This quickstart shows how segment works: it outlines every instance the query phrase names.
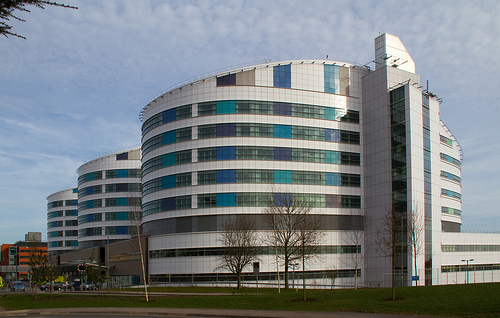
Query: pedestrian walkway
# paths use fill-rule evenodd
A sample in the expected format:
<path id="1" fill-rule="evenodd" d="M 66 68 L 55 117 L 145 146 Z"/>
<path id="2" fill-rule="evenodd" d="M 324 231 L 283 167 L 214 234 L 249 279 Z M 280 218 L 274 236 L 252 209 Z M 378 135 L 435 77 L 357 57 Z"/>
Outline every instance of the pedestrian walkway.
<path id="1" fill-rule="evenodd" d="M 7 311 L 0 311 L 0 317 L 42 316 L 55 316 L 94 315 L 153 316 L 158 317 L 179 316 L 194 317 L 249 318 L 253 317 L 258 318 L 416 318 L 426 318 L 426 316 L 417 316 L 384 314 L 364 313 L 346 312 L 313 312 L 309 311 L 305 312 L 289 311 L 251 310 L 208 309 L 186 308 L 55 308 L 53 309 L 40 309 Z"/>

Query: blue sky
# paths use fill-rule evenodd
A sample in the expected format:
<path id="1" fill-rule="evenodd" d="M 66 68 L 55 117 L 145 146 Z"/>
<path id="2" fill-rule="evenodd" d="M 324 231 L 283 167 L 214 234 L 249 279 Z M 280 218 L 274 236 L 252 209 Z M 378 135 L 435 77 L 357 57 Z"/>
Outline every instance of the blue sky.
<path id="1" fill-rule="evenodd" d="M 65 0 L 64 3 L 78 6 L 78 10 L 50 7 L 43 10 L 31 6 L 31 13 L 19 13 L 27 22 L 12 21 L 13 31 L 26 36 L 26 41 L 13 37 L 0 39 L 0 244 L 22 240 L 28 231 L 41 231 L 46 241 L 46 197 L 55 192 L 76 186 L 76 168 L 90 159 L 140 145 L 139 111 L 158 93 L 184 80 L 219 69 L 244 64 L 294 59 L 324 59 L 327 54 L 333 60 L 363 64 L 374 60 L 374 38 L 385 32 L 399 36 L 416 63 L 416 72 L 421 75 L 422 84 L 429 80 L 431 90 L 442 98 L 441 118 L 461 143 L 465 158 L 462 168 L 463 230 L 500 230 L 500 213 L 496 199 L 500 197 L 500 150 L 498 121 L 500 117 L 498 78 L 500 43 L 500 1 L 327 1 L 209 1 Z"/>

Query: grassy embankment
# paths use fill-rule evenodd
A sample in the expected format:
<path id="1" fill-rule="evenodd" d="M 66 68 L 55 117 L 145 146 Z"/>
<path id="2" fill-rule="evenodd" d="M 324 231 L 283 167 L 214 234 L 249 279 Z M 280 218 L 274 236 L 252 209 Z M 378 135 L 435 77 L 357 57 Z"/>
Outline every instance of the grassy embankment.
<path id="1" fill-rule="evenodd" d="M 405 314 L 463 317 L 500 317 L 500 283 L 479 284 L 397 288 L 397 297 L 404 299 L 396 301 L 383 300 L 391 297 L 391 289 L 386 288 L 374 289 L 342 290 L 307 290 L 307 296 L 315 301 L 295 301 L 302 298 L 302 291 L 284 290 L 279 295 L 276 289 L 259 289 L 259 294 L 255 295 L 255 289 L 246 288 L 234 295 L 231 288 L 198 288 L 194 287 L 180 288 L 152 288 L 150 292 L 201 293 L 207 293 L 207 295 L 197 296 L 150 295 L 150 302 L 146 303 L 140 289 L 134 289 L 138 294 L 125 296 L 96 293 L 96 295 L 87 292 L 75 294 L 55 293 L 49 299 L 48 294 L 40 293 L 37 300 L 30 294 L 9 294 L 5 297 L 0 297 L 0 305 L 6 310 L 45 308 L 91 307 L 126 307 L 209 308 L 279 310 L 304 311 L 348 311 Z M 210 293 L 227 293 L 227 295 L 210 295 Z"/>

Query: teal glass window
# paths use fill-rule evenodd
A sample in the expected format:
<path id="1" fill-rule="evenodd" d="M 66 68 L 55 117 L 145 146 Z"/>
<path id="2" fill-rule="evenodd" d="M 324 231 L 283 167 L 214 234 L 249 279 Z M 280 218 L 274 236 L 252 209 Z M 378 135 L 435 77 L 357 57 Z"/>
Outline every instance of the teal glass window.
<path id="1" fill-rule="evenodd" d="M 236 206 L 236 193 L 219 193 L 217 194 L 216 195 L 216 203 L 217 207 L 221 207 Z"/>
<path id="2" fill-rule="evenodd" d="M 177 142 L 176 141 L 176 131 L 174 130 L 175 131 L 171 131 L 165 132 L 162 136 L 162 144 L 165 145 L 173 143 Z"/>
<path id="3" fill-rule="evenodd" d="M 340 75 L 339 68 L 338 66 L 325 64 L 324 67 L 324 91 L 327 93 L 337 94 L 340 90 Z"/>
<path id="4" fill-rule="evenodd" d="M 227 100 L 225 101 L 217 101 L 217 111 L 216 109 L 217 114 L 232 114 L 236 113 L 236 102 L 233 100 Z"/>
<path id="5" fill-rule="evenodd" d="M 164 176 L 162 179 L 162 189 L 176 188 L 176 180 L 175 175 L 170 175 L 168 176 Z"/>
<path id="6" fill-rule="evenodd" d="M 289 125 L 279 125 L 275 124 L 274 127 L 274 137 L 277 138 L 292 138 L 292 127 Z"/>
<path id="7" fill-rule="evenodd" d="M 341 175 L 337 173 L 328 173 L 327 171 L 326 176 L 326 185 L 336 186 L 340 186 L 341 184 Z"/>
<path id="8" fill-rule="evenodd" d="M 334 151 L 330 151 L 326 150 L 325 153 L 325 159 L 326 163 L 336 164 L 340 164 L 340 159 L 341 155 L 340 152 Z"/>
<path id="9" fill-rule="evenodd" d="M 282 170 L 277 170 L 275 171 L 274 172 L 274 183 L 291 184 L 292 182 L 292 171 Z"/>

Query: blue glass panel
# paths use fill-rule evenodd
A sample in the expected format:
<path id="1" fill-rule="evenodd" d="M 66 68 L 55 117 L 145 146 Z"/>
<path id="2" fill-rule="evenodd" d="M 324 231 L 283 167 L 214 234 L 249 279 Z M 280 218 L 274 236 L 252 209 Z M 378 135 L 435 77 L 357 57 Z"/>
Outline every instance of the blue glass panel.
<path id="1" fill-rule="evenodd" d="M 94 187 L 87 187 L 86 190 L 86 195 L 89 195 L 94 194 Z"/>
<path id="2" fill-rule="evenodd" d="M 274 115 L 289 116 L 291 116 L 291 103 L 278 102 L 274 102 L 273 104 L 274 112 L 273 110 Z"/>
<path id="3" fill-rule="evenodd" d="M 290 206 L 293 198 L 291 193 L 274 193 L 274 205 L 277 206 Z"/>
<path id="4" fill-rule="evenodd" d="M 120 183 L 116 184 L 116 192 L 127 192 L 128 190 L 128 183 Z"/>
<path id="5" fill-rule="evenodd" d="M 78 188 L 73 188 L 72 191 L 74 193 L 78 193 Z"/>
<path id="6" fill-rule="evenodd" d="M 71 211 L 73 216 L 78 216 L 78 210 L 73 210 Z"/>
<path id="7" fill-rule="evenodd" d="M 289 88 L 291 88 L 291 66 L 292 65 L 288 64 L 286 65 L 282 65 L 274 66 L 273 69 L 273 81 L 274 87 Z"/>
<path id="8" fill-rule="evenodd" d="M 326 65 L 325 63 L 324 68 L 324 89 L 326 93 L 331 93 L 336 94 L 338 93 L 340 89 L 339 72 L 339 67 L 334 65 Z"/>
<path id="9" fill-rule="evenodd" d="M 341 175 L 338 173 L 331 173 L 327 172 L 326 175 L 326 185 L 340 186 L 341 184 Z"/>
<path id="10" fill-rule="evenodd" d="M 339 164 L 341 163 L 341 157 L 340 152 L 334 151 L 327 151 L 329 150 L 325 151 L 325 159 L 326 163 Z"/>
<path id="11" fill-rule="evenodd" d="M 216 83 L 217 81 L 217 86 L 232 86 L 236 85 L 236 74 L 230 74 L 228 75 L 217 77 Z"/>
<path id="12" fill-rule="evenodd" d="M 277 170 L 275 171 L 274 172 L 274 183 L 291 184 L 292 182 L 292 171 L 282 170 Z"/>
<path id="13" fill-rule="evenodd" d="M 175 198 L 167 198 L 162 200 L 162 211 L 168 211 L 175 210 Z"/>
<path id="14" fill-rule="evenodd" d="M 116 177 L 119 178 L 124 178 L 128 177 L 128 169 L 119 169 L 117 170 L 116 171 Z"/>
<path id="15" fill-rule="evenodd" d="M 325 119 L 327 120 L 331 120 L 340 121 L 341 119 L 342 118 L 340 109 L 328 107 L 325 107 Z"/>
<path id="16" fill-rule="evenodd" d="M 274 150 L 274 160 L 285 161 L 291 161 L 292 159 L 292 150 L 291 148 L 287 148 L 275 147 Z"/>
<path id="17" fill-rule="evenodd" d="M 219 160 L 232 160 L 236 159 L 236 148 L 235 146 L 231 146 L 229 147 L 217 147 L 216 152 L 216 159 Z"/>
<path id="18" fill-rule="evenodd" d="M 217 207 L 223 207 L 232 206 L 236 206 L 236 193 L 219 193 L 216 195 L 216 199 Z"/>
<path id="19" fill-rule="evenodd" d="M 86 208 L 89 209 L 94 207 L 94 201 L 92 200 L 88 201 L 86 203 Z"/>
<path id="20" fill-rule="evenodd" d="M 85 216 L 86 223 L 93 222 L 94 220 L 94 216 L 93 214 L 89 214 Z"/>
<path id="21" fill-rule="evenodd" d="M 175 188 L 176 184 L 176 180 L 175 175 L 170 175 L 168 176 L 164 176 L 162 179 L 162 189 L 164 189 Z"/>
<path id="22" fill-rule="evenodd" d="M 166 123 L 171 122 L 176 120 L 176 109 L 170 109 L 163 112 L 163 114 L 162 123 Z"/>
<path id="23" fill-rule="evenodd" d="M 227 100 L 229 101 L 217 101 L 217 114 L 229 114 L 236 113 L 236 101 L 232 100 Z"/>
<path id="24" fill-rule="evenodd" d="M 169 131 L 164 133 L 162 137 L 162 144 L 164 145 L 174 143 L 176 142 L 176 132 L 175 130 L 173 131 Z"/>
<path id="25" fill-rule="evenodd" d="M 217 124 L 216 127 L 216 136 L 219 137 L 236 136 L 236 124 L 234 123 L 229 123 L 225 124 Z"/>
<path id="26" fill-rule="evenodd" d="M 175 153 L 168 153 L 170 154 L 163 155 L 162 160 L 162 167 L 165 167 L 175 165 L 176 161 Z"/>
<path id="27" fill-rule="evenodd" d="M 335 129 L 325 129 L 325 141 L 336 142 L 340 142 L 340 131 Z"/>
<path id="28" fill-rule="evenodd" d="M 289 125 L 274 125 L 274 137 L 277 138 L 291 138 L 292 136 L 292 127 Z"/>
<path id="29" fill-rule="evenodd" d="M 117 235 L 121 235 L 128 234 L 128 227 L 126 226 L 116 226 L 116 233 Z"/>
<path id="30" fill-rule="evenodd" d="M 73 206 L 77 206 L 78 204 L 78 200 L 73 200 L 72 203 Z"/>
<path id="31" fill-rule="evenodd" d="M 216 182 L 219 183 L 236 183 L 236 170 L 231 170 L 217 170 L 216 173 Z"/>
<path id="32" fill-rule="evenodd" d="M 86 181 L 93 181 L 94 179 L 94 173 L 90 173 L 86 174 Z"/>

